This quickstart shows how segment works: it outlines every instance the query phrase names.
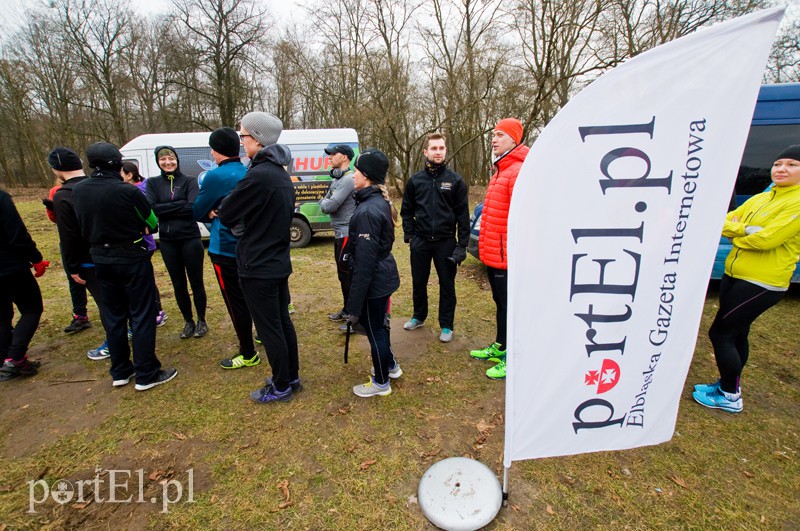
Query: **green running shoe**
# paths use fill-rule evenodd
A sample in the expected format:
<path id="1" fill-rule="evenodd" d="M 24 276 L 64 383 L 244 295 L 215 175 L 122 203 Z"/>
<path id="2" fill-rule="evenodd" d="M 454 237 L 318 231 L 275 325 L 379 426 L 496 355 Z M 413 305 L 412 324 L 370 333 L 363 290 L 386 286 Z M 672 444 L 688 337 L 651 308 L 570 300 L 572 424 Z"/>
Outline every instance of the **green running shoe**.
<path id="1" fill-rule="evenodd" d="M 504 359 L 486 371 L 487 377 L 497 380 L 504 379 L 506 378 L 506 363 Z"/>
<path id="2" fill-rule="evenodd" d="M 220 366 L 224 369 L 235 369 L 255 366 L 260 364 L 260 356 L 257 354 L 247 360 L 240 354 L 231 358 L 220 360 Z"/>
<path id="3" fill-rule="evenodd" d="M 499 343 L 496 342 L 491 345 L 483 349 L 477 350 L 472 350 L 470 353 L 471 357 L 482 360 L 486 360 L 494 362 L 504 361 L 506 357 L 506 350 L 499 350 Z"/>

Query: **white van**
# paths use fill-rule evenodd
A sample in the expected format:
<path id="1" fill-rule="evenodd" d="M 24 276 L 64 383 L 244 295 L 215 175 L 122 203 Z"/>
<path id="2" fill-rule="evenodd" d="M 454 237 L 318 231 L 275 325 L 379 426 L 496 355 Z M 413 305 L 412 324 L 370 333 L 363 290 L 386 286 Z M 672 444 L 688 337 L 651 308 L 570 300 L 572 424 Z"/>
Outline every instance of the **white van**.
<path id="1" fill-rule="evenodd" d="M 330 186 L 330 169 L 324 148 L 332 144 L 348 144 L 358 155 L 359 147 L 357 134 L 354 129 L 299 129 L 282 131 L 278 141 L 291 149 L 292 161 L 287 169 L 295 185 L 296 199 L 295 212 L 291 230 L 292 247 L 304 247 L 309 243 L 312 235 L 317 232 L 331 230 L 330 217 L 320 211 L 318 203 Z M 208 143 L 210 132 L 147 134 L 136 137 L 121 148 L 124 159 L 136 163 L 143 177 L 152 177 L 160 175 L 154 152 L 156 147 L 166 145 L 174 148 L 180 160 L 181 171 L 187 175 L 197 176 L 201 186 L 205 172 L 215 167 Z M 201 232 L 204 238 L 208 237 L 208 230 L 201 223 Z M 245 164 L 249 161 L 242 150 L 240 154 Z"/>

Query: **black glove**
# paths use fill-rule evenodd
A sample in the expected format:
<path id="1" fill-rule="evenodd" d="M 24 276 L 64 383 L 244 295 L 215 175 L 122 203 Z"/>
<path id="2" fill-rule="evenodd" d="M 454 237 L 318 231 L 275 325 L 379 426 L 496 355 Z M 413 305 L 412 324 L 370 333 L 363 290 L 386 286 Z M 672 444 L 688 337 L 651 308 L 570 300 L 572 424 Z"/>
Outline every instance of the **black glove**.
<path id="1" fill-rule="evenodd" d="M 42 198 L 42 203 L 46 208 L 48 210 L 53 211 L 54 209 L 54 204 L 52 200 L 48 198 Z"/>
<path id="2" fill-rule="evenodd" d="M 453 251 L 452 255 L 448 259 L 457 265 L 459 265 L 465 260 L 467 256 L 466 249 L 460 246 L 456 246 Z"/>
<path id="3" fill-rule="evenodd" d="M 410 243 L 413 237 L 414 236 L 407 235 L 405 236 L 404 237 L 404 243 L 408 244 L 409 243 Z"/>
<path id="4" fill-rule="evenodd" d="M 348 315 L 346 319 L 347 324 L 352 328 L 356 327 L 355 326 L 359 321 L 359 316 L 352 315 Z"/>

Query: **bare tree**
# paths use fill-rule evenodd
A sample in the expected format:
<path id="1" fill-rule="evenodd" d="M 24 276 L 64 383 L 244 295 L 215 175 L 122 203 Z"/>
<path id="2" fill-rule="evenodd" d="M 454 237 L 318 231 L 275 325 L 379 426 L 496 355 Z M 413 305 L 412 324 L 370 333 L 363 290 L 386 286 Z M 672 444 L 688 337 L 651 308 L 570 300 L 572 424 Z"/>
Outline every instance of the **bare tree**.
<path id="1" fill-rule="evenodd" d="M 176 41 L 183 55 L 193 57 L 197 74 L 194 79 L 174 78 L 169 81 L 210 101 L 218 116 L 202 125 L 210 129 L 219 124 L 233 125 L 246 108 L 247 95 L 253 88 L 246 76 L 245 71 L 262 70 L 258 59 L 264 56 L 259 50 L 267 45 L 265 35 L 268 28 L 264 7 L 252 0 L 175 0 L 174 5 L 180 21 L 174 28 L 182 38 Z M 197 117 L 203 117 L 205 113 L 199 113 Z"/>
<path id="2" fill-rule="evenodd" d="M 790 22 L 787 26 L 778 36 L 774 44 L 767 67 L 765 78 L 768 82 L 778 83 L 795 82 L 800 81 L 800 21 L 795 20 Z"/>
<path id="3" fill-rule="evenodd" d="M 767 0 L 609 0 L 603 11 L 605 46 L 606 51 L 613 52 L 612 62 L 618 62 L 638 54 L 651 48 L 690 33 L 704 26 L 751 12 L 768 5 Z"/>
<path id="4" fill-rule="evenodd" d="M 427 5 L 432 15 L 431 23 L 420 27 L 425 45 L 425 54 L 428 67 L 428 88 L 432 97 L 431 119 L 426 125 L 428 131 L 442 129 L 449 134 L 451 164 L 462 174 L 468 184 L 484 182 L 489 174 L 490 159 L 486 133 L 497 118 L 496 106 L 499 93 L 507 88 L 499 82 L 503 71 L 508 68 L 507 56 L 511 48 L 500 41 L 498 28 L 501 3 L 496 1 L 457 0 L 434 0 Z"/>
<path id="5" fill-rule="evenodd" d="M 84 79 L 86 90 L 96 91 L 97 96 L 90 99 L 93 110 L 108 117 L 110 140 L 122 143 L 127 139 L 127 130 L 122 101 L 124 92 L 129 88 L 130 73 L 123 68 L 121 59 L 131 40 L 131 11 L 125 0 L 92 0 L 53 0 L 53 6 L 57 11 L 63 24 L 68 31 L 67 35 L 73 51 L 80 60 L 80 72 Z"/>

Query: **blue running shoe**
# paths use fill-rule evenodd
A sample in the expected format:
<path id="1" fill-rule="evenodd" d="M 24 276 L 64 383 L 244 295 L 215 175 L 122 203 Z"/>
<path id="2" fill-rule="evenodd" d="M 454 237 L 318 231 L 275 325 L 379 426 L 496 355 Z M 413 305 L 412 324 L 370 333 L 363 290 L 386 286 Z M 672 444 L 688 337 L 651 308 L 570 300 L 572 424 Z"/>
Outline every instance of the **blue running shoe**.
<path id="1" fill-rule="evenodd" d="M 250 396 L 251 400 L 257 403 L 264 404 L 274 402 L 286 402 L 293 399 L 291 386 L 282 392 L 276 390 L 274 386 L 269 385 L 262 388 L 251 392 Z"/>
<path id="2" fill-rule="evenodd" d="M 694 391 L 707 394 L 715 391 L 720 388 L 720 379 L 715 382 L 710 384 L 696 384 L 694 387 Z"/>
<path id="3" fill-rule="evenodd" d="M 409 321 L 404 324 L 403 327 L 406 330 L 412 330 L 417 329 L 423 326 L 425 322 L 417 319 L 418 318 L 412 317 Z"/>
<path id="4" fill-rule="evenodd" d="M 104 340 L 102 345 L 94 349 L 89 350 L 87 353 L 87 357 L 92 360 L 95 361 L 106 359 L 110 357 L 107 340 Z"/>
<path id="5" fill-rule="evenodd" d="M 692 395 L 695 401 L 704 406 L 709 408 L 722 410 L 733 413 L 738 413 L 742 411 L 743 405 L 741 397 L 741 393 L 734 395 L 725 392 L 718 388 L 714 391 L 710 393 L 703 393 L 696 391 Z"/>

